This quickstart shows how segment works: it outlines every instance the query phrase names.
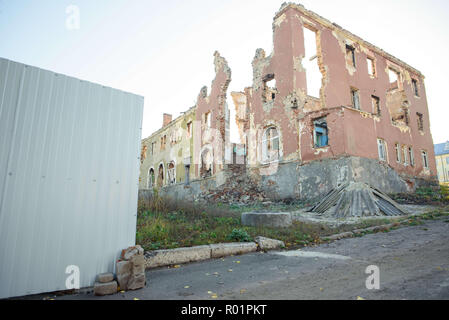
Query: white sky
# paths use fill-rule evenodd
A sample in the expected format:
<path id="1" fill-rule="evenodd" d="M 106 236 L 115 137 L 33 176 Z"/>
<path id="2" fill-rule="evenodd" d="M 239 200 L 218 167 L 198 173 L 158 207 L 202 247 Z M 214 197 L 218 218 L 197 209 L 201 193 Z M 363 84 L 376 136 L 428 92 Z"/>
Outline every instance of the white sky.
<path id="1" fill-rule="evenodd" d="M 163 113 L 171 113 L 175 117 L 195 104 L 200 88 L 206 84 L 209 88 L 214 75 L 213 54 L 216 49 L 226 58 L 232 71 L 232 80 L 229 91 L 239 91 L 252 84 L 252 73 L 251 62 L 257 48 L 262 48 L 270 55 L 272 48 L 272 19 L 284 0 L 131 0 L 42 0 L 38 1 L 14 0 L 0 0 L 0 56 L 9 59 L 139 94 L 145 96 L 145 107 L 143 125 L 143 138 L 161 127 Z M 372 1 L 350 0 L 302 0 L 304 6 L 390 53 L 419 70 L 426 76 L 426 86 L 434 144 L 449 140 L 447 125 L 448 107 L 446 93 L 449 87 L 449 41 L 449 2 L 445 0 L 384 0 Z M 80 8 L 80 29 L 71 31 L 66 28 L 66 7 L 72 4 Z M 233 120 L 232 140 L 237 141 L 237 134 Z M 235 109 L 229 96 L 228 102 L 230 109 Z"/>

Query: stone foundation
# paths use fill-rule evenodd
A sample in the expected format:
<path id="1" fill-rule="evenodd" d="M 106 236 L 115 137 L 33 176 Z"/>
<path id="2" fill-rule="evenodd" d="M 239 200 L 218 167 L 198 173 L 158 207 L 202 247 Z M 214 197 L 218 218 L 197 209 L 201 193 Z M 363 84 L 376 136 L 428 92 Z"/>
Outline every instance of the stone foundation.
<path id="1" fill-rule="evenodd" d="M 312 201 L 326 194 L 342 183 L 351 181 L 363 182 L 388 194 L 414 192 L 417 187 L 438 184 L 436 177 L 423 178 L 402 176 L 386 164 L 373 159 L 354 157 L 340 157 L 342 158 L 320 160 L 305 164 L 297 162 L 279 163 L 277 168 L 271 176 L 261 174 L 267 168 L 263 167 L 247 168 L 243 166 L 230 166 L 218 175 L 206 179 L 191 181 L 189 185 L 179 184 L 163 187 L 159 192 L 162 197 L 169 197 L 174 200 L 201 201 L 201 200 L 228 203 L 249 203 L 253 201 L 275 201 L 293 199 Z M 140 198 L 148 196 L 151 192 L 147 190 L 140 190 Z"/>

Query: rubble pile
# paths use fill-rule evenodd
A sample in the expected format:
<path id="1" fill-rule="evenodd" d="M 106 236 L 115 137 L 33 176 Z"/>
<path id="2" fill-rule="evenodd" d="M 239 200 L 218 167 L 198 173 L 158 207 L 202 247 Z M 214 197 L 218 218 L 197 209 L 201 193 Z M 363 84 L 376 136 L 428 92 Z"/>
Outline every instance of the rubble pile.
<path id="1" fill-rule="evenodd" d="M 237 165 L 229 166 L 227 182 L 218 188 L 201 193 L 198 198 L 199 201 L 214 202 L 219 202 L 229 204 L 237 204 L 248 205 L 256 202 L 271 203 L 264 191 L 260 190 L 256 184 L 251 182 L 250 179 L 246 173 L 244 166 Z"/>

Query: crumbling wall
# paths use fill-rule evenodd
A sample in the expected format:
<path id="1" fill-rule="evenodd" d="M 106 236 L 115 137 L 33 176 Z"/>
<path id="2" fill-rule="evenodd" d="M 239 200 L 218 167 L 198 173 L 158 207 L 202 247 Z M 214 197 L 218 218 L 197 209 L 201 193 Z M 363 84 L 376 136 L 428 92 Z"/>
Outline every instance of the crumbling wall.
<path id="1" fill-rule="evenodd" d="M 240 99 L 238 110 L 247 109 L 246 118 L 239 118 L 241 136 L 249 137 L 248 148 L 248 161 L 251 166 L 263 166 L 261 159 L 261 140 L 265 129 L 272 125 L 278 127 L 280 139 L 280 163 L 299 160 L 304 163 L 337 156 L 352 155 L 378 160 L 377 138 L 382 138 L 387 144 L 387 164 L 399 172 L 432 180 L 436 171 L 423 76 L 419 71 L 335 24 L 299 5 L 288 3 L 282 6 L 273 21 L 273 51 L 268 57 L 262 49 L 258 49 L 253 60 L 253 86 L 245 90 L 246 106 Z M 304 28 L 315 31 L 317 56 L 311 58 L 317 62 L 322 78 L 319 98 L 307 95 L 307 74 L 305 57 Z M 318 148 L 314 143 L 313 130 L 313 120 L 325 116 L 329 129 L 328 146 Z M 394 147 L 396 143 L 413 148 L 415 165 L 397 163 L 394 158 Z M 264 100 L 266 79 L 276 79 L 276 97 L 271 100 Z M 398 73 L 398 82 L 390 84 L 389 69 Z M 427 151 L 429 167 L 424 168 L 420 151 Z M 423 115 L 423 130 L 418 130 L 418 113 Z M 353 101 L 352 90 L 357 90 L 359 105 Z M 374 104 L 373 99 L 379 99 L 379 111 Z M 417 85 L 418 95 L 416 95 L 413 80 Z"/>
<path id="2" fill-rule="evenodd" d="M 198 96 L 196 110 L 196 122 L 199 123 L 194 136 L 195 152 L 195 162 L 194 160 L 195 177 L 205 176 L 201 169 L 203 153 L 208 153 L 208 159 L 213 159 L 210 175 L 213 175 L 222 170 L 225 162 L 225 149 L 230 142 L 227 130 L 229 123 L 228 112 L 226 102 L 227 91 L 231 80 L 231 70 L 228 65 L 226 59 L 221 56 L 218 52 L 214 52 L 214 63 L 216 76 L 212 83 L 210 93 L 208 96 L 207 87 L 203 87 Z"/>

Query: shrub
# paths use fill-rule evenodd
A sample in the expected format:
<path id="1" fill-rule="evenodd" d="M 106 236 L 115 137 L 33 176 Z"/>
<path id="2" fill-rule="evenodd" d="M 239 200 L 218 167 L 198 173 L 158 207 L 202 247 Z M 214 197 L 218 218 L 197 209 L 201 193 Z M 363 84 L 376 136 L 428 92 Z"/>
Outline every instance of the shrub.
<path id="1" fill-rule="evenodd" d="M 231 233 L 227 236 L 228 240 L 240 242 L 248 242 L 252 241 L 252 239 L 251 237 L 245 230 L 241 229 L 233 229 Z"/>

